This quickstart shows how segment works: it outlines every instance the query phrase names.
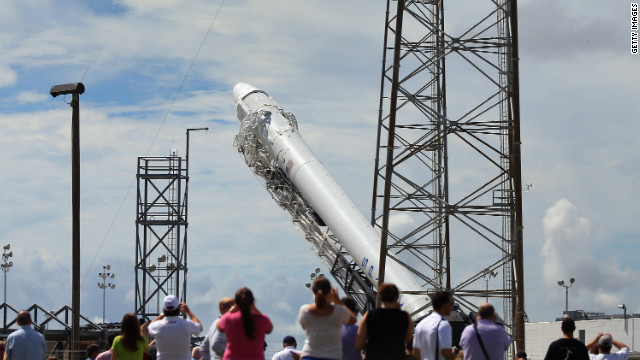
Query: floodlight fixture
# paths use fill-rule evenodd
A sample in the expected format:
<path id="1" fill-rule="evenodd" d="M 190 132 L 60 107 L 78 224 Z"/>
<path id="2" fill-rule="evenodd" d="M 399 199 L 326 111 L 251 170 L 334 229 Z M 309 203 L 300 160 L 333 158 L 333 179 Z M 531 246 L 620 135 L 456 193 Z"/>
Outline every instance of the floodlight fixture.
<path id="1" fill-rule="evenodd" d="M 565 311 L 568 311 L 568 290 L 575 282 L 575 278 L 571 277 L 569 282 L 571 283 L 569 285 L 565 285 L 565 281 L 563 280 L 558 281 L 558 285 L 564 287 L 565 289 Z"/>
<path id="2" fill-rule="evenodd" d="M 111 283 L 106 283 L 106 279 L 108 278 L 112 279 L 116 276 L 112 273 L 110 273 L 106 272 L 106 270 L 110 270 L 111 266 L 109 265 L 107 265 L 102 267 L 105 271 L 105 272 L 101 273 L 99 273 L 99 277 L 102 278 L 102 283 L 98 282 L 98 287 L 102 290 L 103 294 L 103 324 L 105 323 L 106 295 L 106 289 L 108 288 L 113 289 L 115 288 L 115 284 Z"/>
<path id="3" fill-rule="evenodd" d="M 77 94 L 83 94 L 85 90 L 84 84 L 80 83 L 71 83 L 67 84 L 55 85 L 51 87 L 50 93 L 55 99 L 58 95 Z"/>
<path id="4" fill-rule="evenodd" d="M 12 251 L 8 251 L 10 248 L 10 244 L 6 244 L 3 249 L 1 269 L 4 274 L 4 302 L 6 305 L 7 285 L 7 273 L 13 265 L 13 262 L 8 259 L 12 257 L 13 254 Z"/>

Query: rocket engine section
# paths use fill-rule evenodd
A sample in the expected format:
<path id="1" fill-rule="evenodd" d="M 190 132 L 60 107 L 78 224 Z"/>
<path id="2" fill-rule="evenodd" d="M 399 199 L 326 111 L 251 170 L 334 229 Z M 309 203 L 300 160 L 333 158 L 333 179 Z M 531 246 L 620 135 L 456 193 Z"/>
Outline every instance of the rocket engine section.
<path id="1" fill-rule="evenodd" d="M 250 167 L 262 167 L 265 172 L 281 170 L 286 176 L 285 181 L 290 181 L 335 236 L 374 286 L 378 287 L 378 272 L 380 241 L 380 236 L 368 222 L 314 154 L 298 132 L 297 123 L 293 115 L 282 110 L 276 102 L 264 91 L 246 83 L 238 83 L 233 90 L 237 111 L 237 116 L 242 124 L 239 134 L 236 138 L 235 145 L 245 156 L 245 160 Z M 411 274 L 389 256 L 386 263 L 385 280 L 396 284 L 401 291 L 415 291 L 422 288 Z M 430 309 L 429 301 L 424 295 L 402 294 L 400 299 L 403 309 L 411 314 L 414 321 L 425 317 Z M 244 140 L 238 141 L 238 136 Z M 256 147 L 251 150 L 246 147 Z"/>

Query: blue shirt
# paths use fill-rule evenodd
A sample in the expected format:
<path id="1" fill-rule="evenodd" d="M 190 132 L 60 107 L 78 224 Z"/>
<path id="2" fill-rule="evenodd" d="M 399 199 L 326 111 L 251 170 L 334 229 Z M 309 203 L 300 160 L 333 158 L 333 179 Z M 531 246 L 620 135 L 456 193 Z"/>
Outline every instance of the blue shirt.
<path id="1" fill-rule="evenodd" d="M 7 337 L 6 346 L 6 360 L 35 360 L 40 359 L 44 360 L 46 351 L 46 343 L 43 335 L 34 330 L 30 325 L 22 325 L 19 329 L 13 332 Z"/>
<path id="2" fill-rule="evenodd" d="M 477 330 L 490 360 L 503 360 L 505 351 L 511 343 L 511 339 L 506 332 L 503 327 L 495 323 L 491 320 L 485 319 L 478 319 Z M 473 325 L 469 325 L 463 330 L 460 341 L 460 345 L 464 352 L 464 360 L 486 360 Z"/>

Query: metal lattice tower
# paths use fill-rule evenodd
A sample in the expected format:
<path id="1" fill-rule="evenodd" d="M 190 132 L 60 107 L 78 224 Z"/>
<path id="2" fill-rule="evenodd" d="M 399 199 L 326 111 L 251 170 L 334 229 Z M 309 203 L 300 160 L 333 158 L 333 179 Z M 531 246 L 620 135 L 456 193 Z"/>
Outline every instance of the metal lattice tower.
<path id="1" fill-rule="evenodd" d="M 397 261 L 416 275 L 424 285 L 422 289 L 400 289 L 404 291 L 422 291 L 426 294 L 441 289 L 449 289 L 463 309 L 474 312 L 487 296 L 501 316 L 518 349 L 524 349 L 524 307 L 522 249 L 522 220 L 517 38 L 517 2 L 509 0 L 475 1 L 471 3 L 447 2 L 447 28 L 444 21 L 444 1 L 388 0 L 381 86 L 378 134 L 371 221 L 382 230 L 381 252 L 387 252 L 387 261 Z"/>
<path id="2" fill-rule="evenodd" d="M 138 157 L 137 183 L 136 244 L 136 292 L 135 303 L 136 313 L 146 319 L 151 319 L 162 313 L 162 299 L 169 294 L 176 295 L 182 303 L 186 300 L 187 246 L 187 189 L 188 173 L 185 161 L 172 150 L 171 155 L 164 157 Z"/>

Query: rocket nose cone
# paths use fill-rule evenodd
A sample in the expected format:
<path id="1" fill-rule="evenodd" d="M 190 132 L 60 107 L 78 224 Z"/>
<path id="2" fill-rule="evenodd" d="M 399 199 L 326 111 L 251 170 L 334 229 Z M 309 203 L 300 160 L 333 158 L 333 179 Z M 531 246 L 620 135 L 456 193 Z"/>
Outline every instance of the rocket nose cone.
<path id="1" fill-rule="evenodd" d="M 237 104 L 245 97 L 249 94 L 255 91 L 260 90 L 252 85 L 245 83 L 237 83 L 234 87 L 233 91 L 235 103 Z"/>

